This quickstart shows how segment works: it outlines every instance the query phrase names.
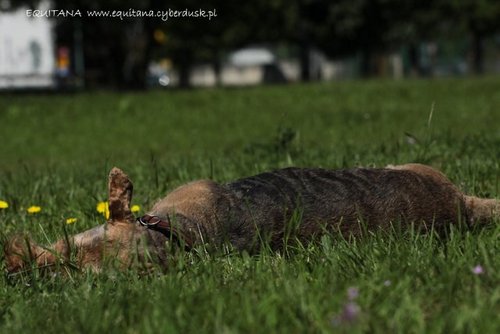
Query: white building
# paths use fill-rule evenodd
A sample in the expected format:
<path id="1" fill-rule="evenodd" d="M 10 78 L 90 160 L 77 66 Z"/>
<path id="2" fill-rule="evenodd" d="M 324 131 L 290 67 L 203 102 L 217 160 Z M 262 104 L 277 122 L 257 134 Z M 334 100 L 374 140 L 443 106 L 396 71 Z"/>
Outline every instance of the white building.
<path id="1" fill-rule="evenodd" d="M 28 17 L 26 12 L 27 8 L 21 8 L 14 11 L 0 11 L 0 89 L 27 88 L 47 88 L 55 86 L 55 78 L 54 76 L 56 64 L 54 45 L 53 23 L 48 17 Z M 42 1 L 40 5 L 40 9 L 48 9 L 50 4 L 46 1 Z"/>

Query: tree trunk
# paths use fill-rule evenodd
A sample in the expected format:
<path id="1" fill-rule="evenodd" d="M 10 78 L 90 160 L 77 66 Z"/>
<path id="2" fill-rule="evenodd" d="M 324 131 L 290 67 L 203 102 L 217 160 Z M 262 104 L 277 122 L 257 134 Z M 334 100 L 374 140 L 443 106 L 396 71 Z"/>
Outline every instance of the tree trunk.
<path id="1" fill-rule="evenodd" d="M 191 56 L 191 51 L 189 50 L 184 50 L 180 55 L 178 63 L 179 65 L 179 87 L 182 88 L 190 88 L 191 86 L 191 69 L 192 65 Z"/>
<path id="2" fill-rule="evenodd" d="M 103 82 L 107 82 L 115 88 L 125 88 L 124 82 L 125 82 L 124 74 L 123 70 L 125 62 L 125 55 L 126 49 L 120 39 L 115 39 L 117 40 L 111 42 L 109 57 L 106 61 L 109 67 L 109 71 L 104 65 L 101 70 L 101 74 L 103 78 Z M 102 82 L 98 82 L 99 86 Z"/>
<path id="3" fill-rule="evenodd" d="M 370 47 L 366 45 L 362 48 L 361 55 L 361 63 L 360 68 L 361 76 L 365 78 L 372 77 L 374 73 L 373 64 L 373 53 Z"/>
<path id="4" fill-rule="evenodd" d="M 422 68 L 419 50 L 417 44 L 413 43 L 409 45 L 408 55 L 410 67 L 410 75 L 419 77 L 422 76 Z"/>
<path id="5" fill-rule="evenodd" d="M 297 39 L 299 50 L 300 77 L 300 81 L 307 82 L 311 80 L 311 51 L 310 36 L 307 22 L 305 18 L 301 17 L 299 22 L 297 26 L 298 27 L 297 34 Z M 307 12 L 305 7 L 305 3 L 299 3 L 300 8 L 299 8 L 301 12 Z"/>
<path id="6" fill-rule="evenodd" d="M 311 51 L 310 42 L 304 38 L 305 39 L 302 39 L 299 46 L 300 48 L 300 77 L 301 81 L 306 82 L 311 81 Z"/>
<path id="7" fill-rule="evenodd" d="M 472 32 L 472 69 L 475 74 L 482 74 L 484 71 L 484 54 L 483 35 L 478 31 L 476 30 Z"/>
<path id="8" fill-rule="evenodd" d="M 147 84 L 147 71 L 152 45 L 152 28 L 147 22 L 152 20 L 145 20 L 141 18 L 124 28 L 127 32 L 124 47 L 126 54 L 122 70 L 123 72 L 123 79 L 122 86 L 126 89 L 138 89 L 142 90 L 146 88 Z"/>
<path id="9" fill-rule="evenodd" d="M 213 69 L 215 78 L 215 84 L 216 86 L 220 86 L 222 82 L 221 80 L 222 66 L 220 59 L 219 54 L 216 50 L 214 53 L 212 64 Z"/>

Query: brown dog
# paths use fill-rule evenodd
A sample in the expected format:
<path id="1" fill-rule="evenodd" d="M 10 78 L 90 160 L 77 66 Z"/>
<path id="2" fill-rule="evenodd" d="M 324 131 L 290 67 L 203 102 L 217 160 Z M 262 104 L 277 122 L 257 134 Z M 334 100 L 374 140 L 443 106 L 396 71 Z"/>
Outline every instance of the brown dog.
<path id="1" fill-rule="evenodd" d="M 425 229 L 432 226 L 439 231 L 452 224 L 462 222 L 469 225 L 485 223 L 500 215 L 500 201 L 466 196 L 440 172 L 430 167 L 418 164 L 408 164 L 379 169 L 360 168 L 347 170 L 336 170 L 287 168 L 242 179 L 223 185 L 206 180 L 192 182 L 178 188 L 156 203 L 148 214 L 136 220 L 130 210 L 132 183 L 120 169 L 113 168 L 109 175 L 109 198 L 110 218 L 108 222 L 67 239 L 63 239 L 46 248 L 20 237 L 12 238 L 5 246 L 6 269 L 10 272 L 20 271 L 31 263 L 43 268 L 68 261 L 73 254 L 78 266 L 100 271 L 105 258 L 117 259 L 124 269 L 137 262 L 147 266 L 158 262 L 166 268 L 173 244 L 178 244 L 188 250 L 200 244 L 221 245 L 228 241 L 235 249 L 256 252 L 265 243 L 277 251 L 289 242 L 306 243 L 326 233 L 340 233 L 344 235 L 358 235 L 364 230 L 389 229 L 392 222 L 406 228 L 412 223 Z"/>

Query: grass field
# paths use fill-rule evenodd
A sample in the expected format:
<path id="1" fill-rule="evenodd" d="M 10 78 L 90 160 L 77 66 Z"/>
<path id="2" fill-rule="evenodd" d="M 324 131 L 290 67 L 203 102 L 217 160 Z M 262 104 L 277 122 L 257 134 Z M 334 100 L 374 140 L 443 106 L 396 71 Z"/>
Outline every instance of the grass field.
<path id="1" fill-rule="evenodd" d="M 141 212 L 168 191 L 189 180 L 209 177 L 221 182 L 289 165 L 334 168 L 360 166 L 383 166 L 390 163 L 423 162 L 442 169 L 464 192 L 487 197 L 500 197 L 500 77 L 422 81 L 375 81 L 233 89 L 216 89 L 126 94 L 99 92 L 70 95 L 0 95 L 0 198 L 10 206 L 0 210 L 0 221 L 3 237 L 22 231 L 31 233 L 40 242 L 53 241 L 67 231 L 73 234 L 104 222 L 104 218 L 96 210 L 97 203 L 106 199 L 107 172 L 115 165 L 124 169 L 135 183 L 134 203 L 141 206 Z M 0 277 L 0 333 L 163 333 L 376 332 L 432 333 L 437 332 L 500 333 L 500 225 L 498 220 L 487 229 L 470 231 L 453 229 L 446 239 L 409 232 L 375 233 L 351 242 L 336 236 L 321 239 L 321 243 L 293 250 L 288 254 L 263 253 L 255 258 L 244 254 L 182 254 L 166 275 L 138 276 L 135 272 L 121 273 L 110 270 L 100 275 L 73 273 L 67 277 L 28 277 L 14 281 Z M 41 206 L 41 212 L 29 215 L 25 210 L 32 205 Z M 67 218 L 77 218 L 75 223 L 66 225 Z"/>

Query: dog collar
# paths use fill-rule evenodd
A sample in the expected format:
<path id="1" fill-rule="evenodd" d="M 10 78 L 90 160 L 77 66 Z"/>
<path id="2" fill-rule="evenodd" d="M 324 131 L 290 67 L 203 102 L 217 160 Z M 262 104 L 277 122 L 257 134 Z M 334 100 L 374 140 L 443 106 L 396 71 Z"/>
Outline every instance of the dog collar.
<path id="1" fill-rule="evenodd" d="M 185 246 L 186 250 L 190 250 L 193 246 L 193 240 L 186 234 L 181 231 L 179 227 L 172 224 L 169 217 L 167 215 L 166 219 L 161 219 L 160 217 L 153 215 L 149 215 L 145 215 L 136 219 L 136 220 L 140 225 L 144 226 L 149 229 L 159 232 L 163 234 L 168 238 L 176 239 L 180 244 Z"/>

